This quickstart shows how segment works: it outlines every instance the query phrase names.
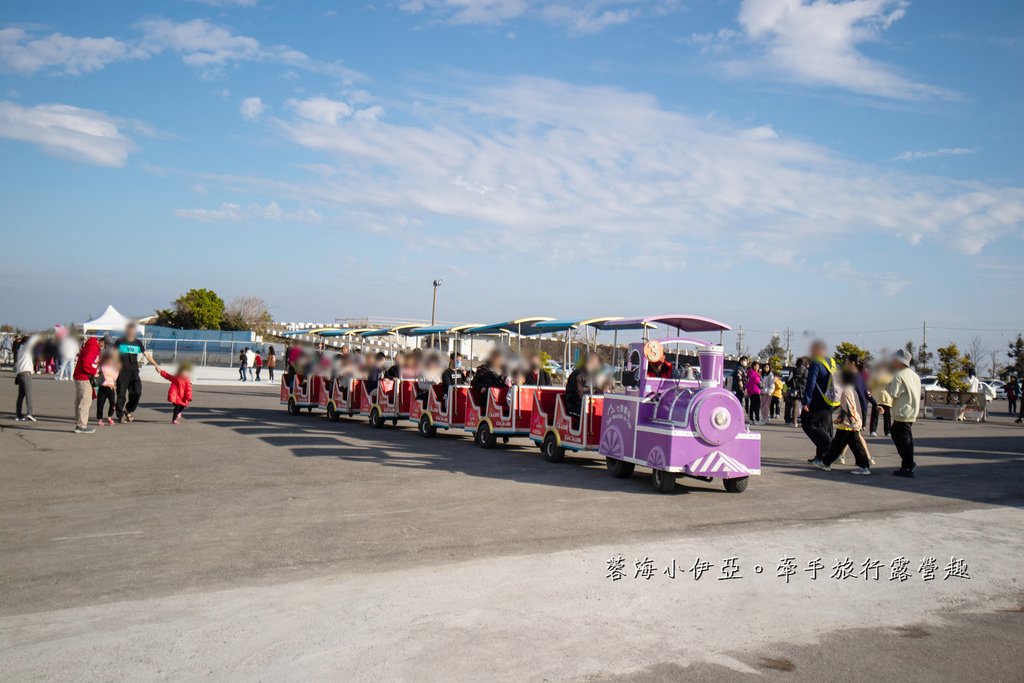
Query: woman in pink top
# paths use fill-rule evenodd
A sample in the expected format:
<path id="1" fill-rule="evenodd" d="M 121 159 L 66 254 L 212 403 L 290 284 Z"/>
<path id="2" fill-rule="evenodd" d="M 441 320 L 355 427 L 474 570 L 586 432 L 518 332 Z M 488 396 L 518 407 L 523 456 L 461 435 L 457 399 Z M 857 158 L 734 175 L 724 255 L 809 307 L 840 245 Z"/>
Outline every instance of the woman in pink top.
<path id="1" fill-rule="evenodd" d="M 760 365 L 758 361 L 753 361 L 747 372 L 746 392 L 749 398 L 748 415 L 749 422 L 756 424 L 760 419 L 761 397 L 761 384 Z"/>

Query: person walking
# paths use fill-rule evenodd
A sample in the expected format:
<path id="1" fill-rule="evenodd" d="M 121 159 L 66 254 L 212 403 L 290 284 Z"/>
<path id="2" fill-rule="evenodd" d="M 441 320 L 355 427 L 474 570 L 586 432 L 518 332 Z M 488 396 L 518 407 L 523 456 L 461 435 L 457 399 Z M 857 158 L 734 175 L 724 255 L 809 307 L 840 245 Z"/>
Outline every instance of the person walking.
<path id="1" fill-rule="evenodd" d="M 37 421 L 33 415 L 32 392 L 32 384 L 36 354 L 36 348 L 41 345 L 42 339 L 41 335 L 36 334 L 23 339 L 18 346 L 17 354 L 15 360 L 15 382 L 18 387 L 18 392 L 16 402 L 16 421 Z"/>
<path id="2" fill-rule="evenodd" d="M 747 370 L 748 360 L 747 356 L 741 356 L 732 376 L 732 383 L 731 390 L 736 396 L 744 410 L 744 414 L 748 408 L 747 404 L 746 395 Z"/>
<path id="3" fill-rule="evenodd" d="M 61 325 L 57 325 L 55 328 L 57 340 L 56 347 L 58 357 L 58 368 L 54 379 L 60 381 L 71 381 L 73 378 L 73 373 L 79 351 L 79 343 L 71 333 Z"/>
<path id="4" fill-rule="evenodd" d="M 114 425 L 113 416 L 115 412 L 117 379 L 120 371 L 120 360 L 119 355 L 113 348 L 107 348 L 102 353 L 99 372 L 99 383 L 97 387 L 97 423 L 100 427 L 105 424 Z M 105 405 L 107 409 L 104 416 Z"/>
<path id="5" fill-rule="evenodd" d="M 921 391 L 920 377 L 910 367 L 911 360 L 909 355 L 904 349 L 900 349 L 892 356 L 893 377 L 887 389 L 892 398 L 893 423 L 891 430 L 891 437 L 901 458 L 901 467 L 892 473 L 896 476 L 911 478 L 915 476 L 914 446 L 912 428 L 920 409 Z"/>
<path id="6" fill-rule="evenodd" d="M 767 425 L 770 421 L 772 397 L 775 386 L 775 375 L 772 369 L 770 360 L 767 360 L 762 367 L 761 386 L 761 406 L 760 419 L 762 425 Z"/>
<path id="7" fill-rule="evenodd" d="M 828 450 L 834 436 L 833 412 L 839 404 L 839 393 L 837 366 L 835 360 L 827 355 L 827 348 L 823 341 L 817 340 L 812 343 L 810 349 L 810 365 L 808 372 L 805 392 L 802 402 L 802 429 L 815 446 L 816 455 L 808 461 L 822 460 Z"/>
<path id="8" fill-rule="evenodd" d="M 99 341 L 94 337 L 88 337 L 78 353 L 75 367 L 72 375 L 75 385 L 75 413 L 76 425 L 73 433 L 80 434 L 87 434 L 94 433 L 95 429 L 88 426 L 89 415 L 95 391 L 93 385 L 99 369 L 100 349 Z"/>
<path id="9" fill-rule="evenodd" d="M 1012 417 L 1017 411 L 1017 405 L 1021 388 L 1016 375 L 1010 377 L 1005 389 L 1008 403 L 1008 410 L 1011 416 Z"/>
<path id="10" fill-rule="evenodd" d="M 241 349 L 239 356 L 239 380 L 243 382 L 247 382 L 247 365 L 248 361 L 247 356 L 245 349 Z"/>
<path id="11" fill-rule="evenodd" d="M 13 340 L 11 335 L 5 335 L 0 342 L 0 365 L 9 365 L 13 364 Z"/>
<path id="12" fill-rule="evenodd" d="M 886 438 L 890 436 L 892 420 L 892 397 L 888 390 L 888 386 L 892 380 L 892 374 L 885 367 L 881 365 L 873 369 L 870 376 L 869 385 L 871 389 L 871 394 L 875 401 L 871 411 L 869 431 L 872 437 L 877 436 L 877 429 L 880 415 L 882 419 L 883 434 Z"/>
<path id="13" fill-rule="evenodd" d="M 276 367 L 276 353 L 274 347 L 270 346 L 268 349 L 268 356 L 266 365 L 268 373 L 268 381 L 274 382 L 274 371 Z"/>
<path id="14" fill-rule="evenodd" d="M 759 362 L 755 360 L 747 371 L 747 378 L 745 388 L 745 393 L 748 398 L 748 419 L 750 423 L 756 425 L 760 423 L 761 403 L 761 381 L 760 366 Z"/>
<path id="15" fill-rule="evenodd" d="M 246 363 L 248 371 L 248 379 L 253 382 L 254 376 L 255 360 L 256 354 L 252 349 L 247 347 L 245 350 L 246 358 Z"/>
<path id="16" fill-rule="evenodd" d="M 786 424 L 791 424 L 794 428 L 799 426 L 801 418 L 801 411 L 802 401 L 806 390 L 807 374 L 807 362 L 805 358 L 801 357 L 796 360 L 793 373 L 788 384 L 789 386 L 789 392 L 788 413 L 786 419 Z"/>
<path id="17" fill-rule="evenodd" d="M 261 381 L 261 373 L 263 366 L 263 360 L 261 354 L 257 353 L 255 355 L 255 379 L 256 383 Z"/>
<path id="18" fill-rule="evenodd" d="M 187 362 L 182 362 L 179 366 L 177 373 L 173 375 L 167 372 L 157 365 L 155 369 L 159 375 L 170 382 L 167 400 L 172 406 L 172 424 L 177 425 L 182 422 L 182 413 L 192 401 L 193 397 L 191 378 L 192 364 Z"/>
<path id="19" fill-rule="evenodd" d="M 850 471 L 853 475 L 870 475 L 871 459 L 865 443 L 860 434 L 863 424 L 863 415 L 860 411 L 862 403 L 856 387 L 856 377 L 859 373 L 855 363 L 849 360 L 842 371 L 842 389 L 839 408 L 835 417 L 836 434 L 826 452 L 821 459 L 812 459 L 811 464 L 814 468 L 825 471 L 830 471 L 832 465 L 848 446 L 853 451 L 857 466 Z"/>
<path id="20" fill-rule="evenodd" d="M 115 342 L 120 355 L 121 367 L 117 382 L 117 397 L 116 412 L 120 423 L 130 423 L 134 421 L 134 413 L 138 406 L 142 395 L 142 384 L 140 371 L 139 356 L 144 356 L 150 364 L 157 365 L 151 353 L 146 350 L 142 340 L 138 338 L 138 329 L 136 323 L 130 323 L 126 328 L 124 336 Z"/>

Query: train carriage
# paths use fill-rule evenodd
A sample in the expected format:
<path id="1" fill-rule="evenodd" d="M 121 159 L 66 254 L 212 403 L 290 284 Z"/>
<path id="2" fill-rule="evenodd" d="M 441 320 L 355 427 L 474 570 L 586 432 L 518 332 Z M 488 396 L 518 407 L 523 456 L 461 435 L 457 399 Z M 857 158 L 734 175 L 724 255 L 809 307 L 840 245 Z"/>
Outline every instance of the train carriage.
<path id="1" fill-rule="evenodd" d="M 474 434 L 474 443 L 483 448 L 493 448 L 499 438 L 506 444 L 512 436 L 529 436 L 537 387 L 512 384 L 507 387 L 491 388 L 484 392 L 469 391 L 464 429 Z M 468 335 L 507 335 L 511 348 L 511 337 L 515 335 L 520 353 L 522 349 L 522 339 L 542 334 L 539 324 L 553 320 L 547 317 L 531 316 L 495 324 L 475 327 L 464 332 Z"/>
<path id="2" fill-rule="evenodd" d="M 321 407 L 323 398 L 326 393 L 323 378 L 315 374 L 308 378 L 298 374 L 290 376 L 286 373 L 282 375 L 280 389 L 280 404 L 286 406 L 289 413 L 297 416 L 303 408 L 310 412 L 315 408 Z"/>
<path id="3" fill-rule="evenodd" d="M 470 388 L 467 384 L 454 384 L 445 388 L 443 382 L 420 388 L 422 397 L 415 399 L 411 404 L 408 419 L 416 425 L 420 434 L 429 438 L 434 437 L 439 429 L 464 429 L 466 422 L 466 413 Z M 410 336 L 449 336 L 455 339 L 454 348 L 458 348 L 458 338 L 470 330 L 483 326 L 477 323 L 467 324 L 421 327 L 413 329 L 409 332 Z"/>
<path id="4" fill-rule="evenodd" d="M 327 390 L 323 392 L 321 406 L 326 412 L 328 419 L 337 420 L 344 415 L 351 417 L 359 413 L 363 390 L 363 381 L 357 378 L 347 377 L 339 377 L 329 382 Z"/>
<path id="5" fill-rule="evenodd" d="M 548 462 L 562 462 L 567 451 L 596 451 L 599 445 L 604 404 L 604 396 L 591 393 L 584 395 L 579 417 L 570 416 L 564 401 L 564 387 L 542 387 L 537 391 L 529 432 L 530 439 L 537 443 Z M 540 333 L 566 333 L 564 365 L 568 366 L 572 356 L 571 337 L 570 332 L 583 328 L 586 339 L 586 347 L 590 348 L 592 332 L 596 343 L 598 332 L 612 329 L 611 324 L 621 323 L 614 331 L 617 339 L 618 332 L 648 329 L 652 324 L 642 322 L 627 324 L 620 317 L 597 317 L 584 319 L 564 319 L 539 322 L 536 326 Z"/>

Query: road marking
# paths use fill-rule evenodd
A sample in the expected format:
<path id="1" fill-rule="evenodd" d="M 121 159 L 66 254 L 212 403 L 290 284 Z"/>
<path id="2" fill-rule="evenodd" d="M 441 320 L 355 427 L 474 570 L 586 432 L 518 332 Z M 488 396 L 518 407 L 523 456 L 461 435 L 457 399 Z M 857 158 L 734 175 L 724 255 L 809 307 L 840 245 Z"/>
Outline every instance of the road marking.
<path id="1" fill-rule="evenodd" d="M 52 541 L 58 541 L 79 540 L 100 538 L 142 534 L 142 531 L 129 531 L 127 532 L 116 532 L 68 537 L 60 537 L 52 539 Z"/>

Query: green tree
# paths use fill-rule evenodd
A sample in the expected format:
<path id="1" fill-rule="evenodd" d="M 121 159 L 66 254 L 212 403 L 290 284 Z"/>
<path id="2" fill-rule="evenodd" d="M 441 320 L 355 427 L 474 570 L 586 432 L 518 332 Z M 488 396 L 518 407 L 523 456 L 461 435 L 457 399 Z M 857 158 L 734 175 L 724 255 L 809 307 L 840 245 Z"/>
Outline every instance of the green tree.
<path id="1" fill-rule="evenodd" d="M 844 363 L 848 359 L 854 356 L 868 364 L 872 359 L 872 354 L 867 350 L 851 342 L 844 341 L 837 345 L 834 355 L 837 362 Z"/>
<path id="2" fill-rule="evenodd" d="M 1007 353 L 1009 360 L 1008 366 L 1005 371 L 1007 374 L 1014 375 L 1018 377 L 1024 376 L 1024 337 L 1019 332 L 1015 339 L 1009 342 L 1009 349 Z"/>
<path id="3" fill-rule="evenodd" d="M 220 327 L 224 330 L 250 330 L 261 334 L 266 332 L 274 322 L 265 301 L 258 297 L 236 297 L 225 308 L 223 318 Z"/>
<path id="4" fill-rule="evenodd" d="M 917 372 L 922 375 L 930 375 L 933 371 L 934 354 L 928 348 L 927 344 L 922 344 L 918 349 L 917 355 L 914 360 Z"/>
<path id="5" fill-rule="evenodd" d="M 173 303 L 174 308 L 172 318 L 174 326 L 189 329 L 219 329 L 224 315 L 225 307 L 224 301 L 213 291 L 208 289 L 192 289 L 176 299 Z M 160 311 L 157 318 L 161 318 Z"/>
<path id="6" fill-rule="evenodd" d="M 945 347 L 938 349 L 939 361 L 939 369 L 937 374 L 939 385 L 953 393 L 963 392 L 969 389 L 967 370 L 969 366 L 969 362 L 967 358 L 961 355 L 956 344 L 952 343 Z"/>
<path id="7" fill-rule="evenodd" d="M 779 334 L 773 334 L 770 339 L 767 345 L 759 351 L 758 358 L 767 359 L 777 358 L 780 361 L 786 357 L 786 349 L 782 344 Z"/>

